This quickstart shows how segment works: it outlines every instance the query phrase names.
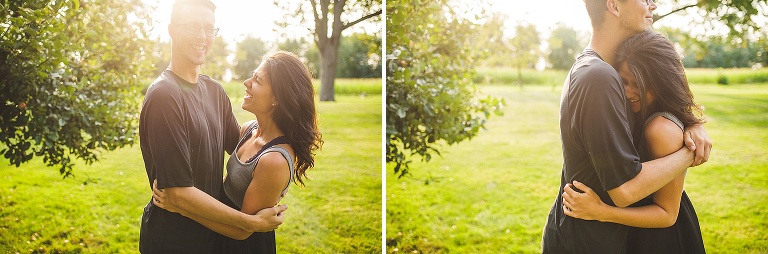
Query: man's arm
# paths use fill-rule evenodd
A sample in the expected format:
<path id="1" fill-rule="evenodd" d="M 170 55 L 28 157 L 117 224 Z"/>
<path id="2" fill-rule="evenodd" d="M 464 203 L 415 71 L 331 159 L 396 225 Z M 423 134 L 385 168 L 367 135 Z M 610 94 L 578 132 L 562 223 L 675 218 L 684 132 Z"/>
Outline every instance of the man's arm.
<path id="1" fill-rule="evenodd" d="M 695 156 L 694 163 L 690 166 L 694 167 L 702 164 L 708 161 L 712 146 L 713 145 L 703 125 L 699 124 L 687 127 L 684 132 L 684 141 L 686 146 L 691 150 L 695 150 Z"/>
<path id="2" fill-rule="evenodd" d="M 156 180 L 153 184 L 153 203 L 154 205 L 171 212 L 178 213 L 193 220 L 218 233 L 237 240 L 243 240 L 249 237 L 254 232 L 250 232 L 238 227 L 220 223 L 218 222 L 209 220 L 182 210 L 170 204 L 166 197 L 165 192 L 156 188 Z M 253 214 L 267 218 L 272 217 L 278 217 L 281 222 L 283 219 L 283 212 L 288 209 L 286 205 L 279 205 L 281 206 L 269 207 L 260 210 Z"/>
<path id="3" fill-rule="evenodd" d="M 693 162 L 694 152 L 687 147 L 684 147 L 667 156 L 643 163 L 641 172 L 630 180 L 615 188 L 607 191 L 614 203 L 618 207 L 625 207 L 634 203 L 645 197 L 650 195 L 662 188 L 676 178 L 690 166 Z M 657 125 L 663 129 L 652 130 L 645 130 L 648 132 L 658 133 L 669 132 L 674 132 L 676 127 L 679 134 L 679 128 L 674 125 Z"/>
<path id="4" fill-rule="evenodd" d="M 668 227 L 674 224 L 678 216 L 685 177 L 685 170 L 672 181 L 653 194 L 654 204 L 638 207 L 631 207 L 619 208 L 604 204 L 597 195 L 589 187 L 576 181 L 572 185 L 585 193 L 577 193 L 571 187 L 571 183 L 565 186 L 563 196 L 564 206 L 571 209 L 564 209 L 565 214 L 577 218 L 598 220 L 604 222 L 611 222 L 635 227 L 648 228 L 661 228 Z M 663 117 L 656 117 L 647 126 L 644 131 L 644 138 L 649 156 L 653 158 L 660 158 L 675 152 L 683 146 L 683 131 L 673 122 Z"/>
<path id="5" fill-rule="evenodd" d="M 668 156 L 643 163 L 642 170 L 637 176 L 618 187 L 607 191 L 614 203 L 618 207 L 626 207 L 657 191 L 677 177 L 689 167 L 700 165 L 707 161 L 712 147 L 712 143 L 702 125 L 696 125 L 686 128 L 684 135 L 685 147 Z"/>
<path id="6" fill-rule="evenodd" d="M 283 223 L 283 216 L 274 216 L 281 211 L 275 209 L 275 213 L 258 213 L 255 215 L 249 215 L 231 208 L 227 206 L 205 193 L 194 187 L 169 187 L 164 190 L 167 202 L 181 210 L 185 213 L 194 216 L 207 220 L 237 227 L 248 232 L 265 232 L 273 230 Z"/>

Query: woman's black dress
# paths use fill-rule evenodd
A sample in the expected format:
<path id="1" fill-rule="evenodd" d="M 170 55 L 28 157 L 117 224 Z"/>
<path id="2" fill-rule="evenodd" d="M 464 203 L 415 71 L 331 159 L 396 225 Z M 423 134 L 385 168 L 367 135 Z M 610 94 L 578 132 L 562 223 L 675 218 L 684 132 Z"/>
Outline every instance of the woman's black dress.
<path id="1" fill-rule="evenodd" d="M 692 254 L 705 253 L 705 251 L 698 219 L 692 203 L 685 191 L 683 191 L 677 220 L 675 224 L 666 228 L 642 228 L 630 227 L 627 241 L 627 253 L 635 254 L 643 254 L 647 253 L 660 254 L 670 254 L 681 253 Z M 645 151 L 646 147 L 643 141 L 642 133 L 635 133 L 634 137 L 641 137 L 634 140 L 638 145 L 638 151 L 643 161 L 648 161 L 649 157 Z M 684 125 L 673 115 L 666 112 L 658 112 L 653 114 L 645 121 L 645 126 L 652 119 L 658 116 L 662 116 L 676 123 L 682 130 Z M 641 206 L 653 204 L 652 196 L 646 198 L 631 206 Z"/>

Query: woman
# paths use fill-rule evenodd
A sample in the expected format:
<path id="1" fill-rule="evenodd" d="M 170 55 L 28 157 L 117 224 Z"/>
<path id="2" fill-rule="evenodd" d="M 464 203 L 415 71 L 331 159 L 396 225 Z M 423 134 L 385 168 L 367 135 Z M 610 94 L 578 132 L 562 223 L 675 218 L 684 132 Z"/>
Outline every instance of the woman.
<path id="1" fill-rule="evenodd" d="M 617 51 L 617 69 L 625 87 L 625 93 L 635 117 L 634 136 L 636 146 L 644 162 L 665 156 L 679 150 L 683 145 L 683 127 L 704 123 L 701 117 L 701 109 L 693 100 L 693 96 L 688 85 L 680 58 L 670 40 L 655 32 L 647 31 L 627 39 Z M 566 215 L 581 219 L 617 223 L 631 226 L 626 249 L 630 253 L 705 253 L 697 217 L 692 204 L 683 188 L 685 172 L 652 195 L 627 208 L 620 208 L 607 205 L 587 186 L 578 182 L 566 186 L 563 196 L 563 208 Z M 573 187 L 585 191 L 583 193 L 574 192 Z"/>
<path id="2" fill-rule="evenodd" d="M 291 182 L 303 184 L 306 171 L 314 166 L 314 153 L 322 144 L 321 135 L 318 131 L 314 101 L 314 91 L 311 81 L 311 77 L 305 65 L 294 54 L 282 51 L 278 51 L 264 56 L 260 65 L 254 72 L 252 77 L 244 81 L 245 91 L 242 108 L 254 114 L 255 119 L 242 125 L 240 141 L 227 162 L 227 174 L 223 186 L 224 197 L 219 201 L 233 208 L 249 214 L 254 214 L 264 208 L 275 206 L 285 194 Z M 182 214 L 223 235 L 217 241 L 217 253 L 276 253 L 274 231 L 250 233 L 234 227 L 182 213 Z M 167 205 L 161 191 L 154 189 L 155 204 L 164 209 L 174 212 L 180 212 L 174 207 Z"/>

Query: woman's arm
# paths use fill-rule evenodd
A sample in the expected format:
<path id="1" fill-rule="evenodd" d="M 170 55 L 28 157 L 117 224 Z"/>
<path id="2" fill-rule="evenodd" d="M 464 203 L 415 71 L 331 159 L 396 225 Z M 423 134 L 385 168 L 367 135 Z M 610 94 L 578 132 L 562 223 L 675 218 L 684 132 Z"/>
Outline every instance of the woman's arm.
<path id="1" fill-rule="evenodd" d="M 290 179 L 290 172 L 286 160 L 280 153 L 272 152 L 263 155 L 259 160 L 256 167 L 252 173 L 253 178 L 246 191 L 241 210 L 241 212 L 248 214 L 256 214 L 258 211 L 275 206 L 280 198 L 280 194 Z M 252 233 L 239 228 L 219 223 L 195 216 L 182 213 L 181 214 L 194 220 L 212 230 L 233 239 L 240 240 L 248 238 Z"/>
<path id="2" fill-rule="evenodd" d="M 685 171 L 652 195 L 655 204 L 641 207 L 632 207 L 620 208 L 604 204 L 594 192 L 585 185 L 574 181 L 574 186 L 586 193 L 579 193 L 572 189 L 570 184 L 565 187 L 564 197 L 564 214 L 577 218 L 617 223 L 635 227 L 652 228 L 662 228 L 671 226 L 675 223 L 679 212 L 679 208 L 685 175 Z M 683 145 L 683 134 L 679 127 L 669 120 L 662 117 L 657 117 L 648 124 L 644 131 L 645 141 L 651 158 L 660 158 L 679 150 Z"/>
<path id="3" fill-rule="evenodd" d="M 290 176 L 290 171 L 287 160 L 278 152 L 269 152 L 260 157 L 256 167 L 252 173 L 252 180 L 247 189 L 244 197 L 241 212 L 248 214 L 253 214 L 264 208 L 275 206 L 279 200 L 282 190 L 289 184 Z"/>
<path id="4" fill-rule="evenodd" d="M 280 153 L 274 152 L 263 154 L 252 174 L 253 178 L 246 191 L 241 212 L 252 215 L 266 211 L 274 207 L 284 211 L 285 206 L 275 206 L 279 199 L 283 188 L 287 185 L 290 178 L 290 171 L 286 160 Z M 216 232 L 233 239 L 242 240 L 248 238 L 252 233 L 241 228 L 227 224 L 217 222 L 197 215 L 178 208 L 166 201 L 166 197 L 163 190 L 158 190 L 153 184 L 153 202 L 159 207 L 169 211 L 178 213 L 195 221 Z M 241 134 L 245 131 L 241 128 Z M 249 125 L 245 124 L 243 128 Z M 277 216 L 283 216 L 278 213 Z"/>

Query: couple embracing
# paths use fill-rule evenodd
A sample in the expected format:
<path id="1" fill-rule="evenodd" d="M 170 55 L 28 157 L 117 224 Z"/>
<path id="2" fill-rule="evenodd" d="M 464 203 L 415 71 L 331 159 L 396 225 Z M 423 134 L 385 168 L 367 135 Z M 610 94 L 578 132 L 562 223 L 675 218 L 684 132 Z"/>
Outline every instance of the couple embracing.
<path id="1" fill-rule="evenodd" d="M 285 205 L 277 205 L 292 182 L 302 184 L 307 169 L 314 167 L 314 153 L 323 144 L 318 130 L 311 77 L 306 67 L 294 54 L 280 51 L 265 55 L 252 77 L 243 82 L 245 93 L 241 107 L 252 114 L 254 119 L 240 125 L 233 114 L 230 100 L 219 83 L 199 71 L 219 29 L 215 27 L 215 5 L 208 0 L 177 0 L 174 4 L 168 29 L 172 42 L 172 53 L 170 65 L 147 89 L 140 117 L 140 145 L 150 186 L 153 190 L 153 198 L 146 206 L 142 216 L 140 236 L 140 252 L 145 253 L 276 253 L 274 229 L 282 224 Z M 231 155 L 226 163 L 227 177 L 223 178 L 225 151 Z"/>
<path id="2" fill-rule="evenodd" d="M 544 230 L 542 246 L 544 253 L 705 253 L 697 216 L 683 186 L 687 168 L 707 162 L 712 144 L 702 126 L 701 109 L 693 100 L 680 58 L 671 42 L 663 36 L 652 31 L 653 13 L 657 6 L 652 0 L 584 0 L 593 28 L 590 44 L 577 58 L 566 79 L 561 96 L 560 126 L 564 161 L 559 194 L 551 210 Z"/>

